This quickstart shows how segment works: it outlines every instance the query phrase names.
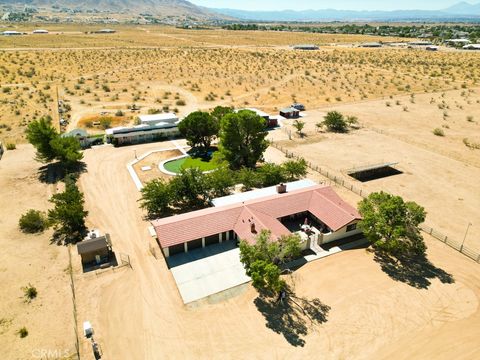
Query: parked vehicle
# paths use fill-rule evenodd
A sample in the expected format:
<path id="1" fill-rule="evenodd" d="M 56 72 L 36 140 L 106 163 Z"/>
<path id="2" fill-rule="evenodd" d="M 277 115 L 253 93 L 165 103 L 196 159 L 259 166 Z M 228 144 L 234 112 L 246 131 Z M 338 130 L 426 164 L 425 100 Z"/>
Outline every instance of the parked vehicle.
<path id="1" fill-rule="evenodd" d="M 305 106 L 303 104 L 297 103 L 295 103 L 291 105 L 291 107 L 296 109 L 300 111 L 305 111 Z"/>

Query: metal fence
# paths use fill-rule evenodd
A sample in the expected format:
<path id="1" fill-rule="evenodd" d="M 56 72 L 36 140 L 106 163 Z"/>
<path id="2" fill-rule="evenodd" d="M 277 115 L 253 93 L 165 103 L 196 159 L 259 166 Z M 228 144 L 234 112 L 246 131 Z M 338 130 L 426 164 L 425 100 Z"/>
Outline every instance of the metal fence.
<path id="1" fill-rule="evenodd" d="M 480 253 L 477 252 L 465 246 L 461 243 L 455 240 L 450 238 L 439 231 L 429 226 L 422 224 L 420 227 L 422 231 L 429 234 L 438 240 L 442 242 L 480 264 Z M 370 193 L 364 189 L 356 186 L 337 173 L 333 172 L 329 169 L 323 168 L 307 160 L 307 165 L 310 169 L 319 173 L 336 184 L 342 186 L 348 190 L 364 198 L 368 197 Z M 271 140 L 271 145 L 281 151 L 289 158 L 300 159 L 301 157 L 277 143 Z"/>

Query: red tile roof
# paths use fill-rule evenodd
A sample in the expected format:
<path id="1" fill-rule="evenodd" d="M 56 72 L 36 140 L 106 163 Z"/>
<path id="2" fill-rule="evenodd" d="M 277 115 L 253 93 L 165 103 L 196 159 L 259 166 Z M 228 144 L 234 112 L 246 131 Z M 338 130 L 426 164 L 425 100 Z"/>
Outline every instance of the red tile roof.
<path id="1" fill-rule="evenodd" d="M 331 187 L 320 185 L 310 187 L 282 194 L 277 194 L 232 205 L 210 208 L 157 220 L 152 222 L 162 248 L 233 230 L 239 238 L 251 241 L 263 229 L 270 230 L 275 237 L 290 234 L 289 230 L 277 219 L 286 216 L 308 211 L 334 231 L 339 230 L 353 221 L 362 218 L 357 210 L 342 200 Z M 256 233 L 252 233 L 251 223 L 255 224 Z"/>

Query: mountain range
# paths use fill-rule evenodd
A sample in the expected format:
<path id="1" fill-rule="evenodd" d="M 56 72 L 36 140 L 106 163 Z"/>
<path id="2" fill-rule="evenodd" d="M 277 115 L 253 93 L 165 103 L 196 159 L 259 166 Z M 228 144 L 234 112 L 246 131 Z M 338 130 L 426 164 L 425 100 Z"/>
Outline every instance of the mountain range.
<path id="1" fill-rule="evenodd" d="M 480 21 L 480 3 L 472 4 L 461 2 L 448 8 L 440 10 L 408 10 L 386 11 L 358 11 L 327 9 L 319 10 L 305 10 L 297 11 L 293 10 L 271 11 L 251 11 L 232 9 L 216 9 L 197 6 L 186 0 L 66 0 L 0 0 L 0 6 L 15 7 L 29 6 L 44 9 L 67 9 L 79 11 L 121 13 L 136 15 L 144 13 L 165 17 L 170 16 L 180 16 L 211 20 L 216 19 L 225 20 L 264 21 L 390 21 L 413 21 L 417 20 L 422 21 L 451 21 L 468 19 Z"/>
<path id="2" fill-rule="evenodd" d="M 154 15 L 169 16 L 189 16 L 197 18 L 225 18 L 225 16 L 214 12 L 206 8 L 197 6 L 186 0 L 77 0 L 0 0 L 0 5 L 4 5 L 14 7 L 21 7 L 25 6 L 43 9 L 67 9 L 79 11 L 100 11 L 114 13 L 125 13 L 135 15 L 146 13 Z"/>
<path id="3" fill-rule="evenodd" d="M 271 11 L 251 11 L 232 9 L 210 9 L 216 12 L 222 14 L 242 20 L 257 21 L 356 21 L 390 21 L 413 20 L 441 20 L 446 21 L 451 20 L 472 19 L 476 19 L 480 20 L 480 3 L 474 4 L 470 4 L 466 2 L 461 2 L 448 8 L 440 10 L 407 10 L 385 11 L 364 11 L 342 10 L 329 9 L 315 10 L 305 10 L 297 11 L 293 10 Z"/>

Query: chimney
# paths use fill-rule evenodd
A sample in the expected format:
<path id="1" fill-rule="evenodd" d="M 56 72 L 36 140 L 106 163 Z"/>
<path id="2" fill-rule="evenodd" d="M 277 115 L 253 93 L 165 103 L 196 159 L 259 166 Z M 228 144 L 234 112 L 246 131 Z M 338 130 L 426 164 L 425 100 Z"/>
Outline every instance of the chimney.
<path id="1" fill-rule="evenodd" d="M 257 233 L 255 226 L 255 224 L 253 221 L 251 224 L 251 232 L 255 234 Z"/>
<path id="2" fill-rule="evenodd" d="M 287 185 L 282 183 L 278 185 L 277 184 L 276 189 L 278 194 L 282 194 L 287 192 Z"/>

